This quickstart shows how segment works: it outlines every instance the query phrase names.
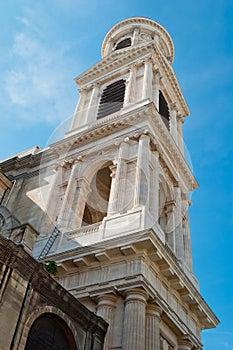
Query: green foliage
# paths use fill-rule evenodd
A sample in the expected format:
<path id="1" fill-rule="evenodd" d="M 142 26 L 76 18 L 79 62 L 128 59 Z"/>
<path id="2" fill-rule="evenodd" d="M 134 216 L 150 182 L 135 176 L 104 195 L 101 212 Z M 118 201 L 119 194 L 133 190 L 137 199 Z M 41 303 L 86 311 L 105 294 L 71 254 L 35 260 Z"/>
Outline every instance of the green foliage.
<path id="1" fill-rule="evenodd" d="M 47 271 L 51 274 L 55 276 L 57 273 L 57 265 L 55 261 L 46 261 L 45 263 L 45 267 L 46 271 Z"/>

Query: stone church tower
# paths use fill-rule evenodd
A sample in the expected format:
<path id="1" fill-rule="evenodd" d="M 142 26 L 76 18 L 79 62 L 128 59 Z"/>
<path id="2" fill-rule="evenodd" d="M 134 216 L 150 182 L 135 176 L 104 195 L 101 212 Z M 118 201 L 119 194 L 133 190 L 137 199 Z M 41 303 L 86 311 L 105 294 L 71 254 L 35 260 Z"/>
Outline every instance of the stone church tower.
<path id="1" fill-rule="evenodd" d="M 40 233 L 34 253 L 39 260 L 53 260 L 57 261 L 59 282 L 92 311 L 103 317 L 109 324 L 104 350 L 116 349 L 129 350 L 202 350 L 200 330 L 216 327 L 218 320 L 200 295 L 198 283 L 193 273 L 190 238 L 188 208 L 190 204 L 190 194 L 198 185 L 184 157 L 182 125 L 189 111 L 172 66 L 174 55 L 173 43 L 167 31 L 155 21 L 141 17 L 132 17 L 117 24 L 107 33 L 102 46 L 102 59 L 75 79 L 79 89 L 80 97 L 71 126 L 64 139 L 51 145 L 46 149 L 3 163 L 3 170 L 18 180 L 7 206 L 21 219 L 29 221 Z M 27 177 L 25 171 L 25 158 L 27 158 Z"/>

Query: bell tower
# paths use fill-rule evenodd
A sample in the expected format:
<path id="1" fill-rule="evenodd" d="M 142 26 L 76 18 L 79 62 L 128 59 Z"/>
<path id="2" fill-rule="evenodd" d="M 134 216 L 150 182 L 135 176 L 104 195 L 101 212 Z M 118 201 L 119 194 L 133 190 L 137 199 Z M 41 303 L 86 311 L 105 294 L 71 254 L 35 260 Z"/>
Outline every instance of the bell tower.
<path id="1" fill-rule="evenodd" d="M 102 46 L 102 59 L 75 79 L 79 89 L 80 96 L 70 129 L 63 140 L 51 145 L 49 152 L 56 152 L 59 156 L 47 200 L 47 215 L 61 233 L 47 253 L 46 259 L 55 260 L 58 266 L 58 280 L 88 307 L 110 323 L 104 349 L 143 350 L 187 350 L 202 349 L 200 334 L 202 329 L 216 327 L 218 320 L 200 295 L 198 283 L 193 272 L 190 238 L 188 208 L 190 204 L 189 193 L 199 187 L 184 157 L 182 126 L 185 117 L 189 115 L 189 111 L 173 69 L 174 47 L 170 35 L 159 23 L 143 17 L 134 17 L 119 22 L 107 33 Z M 44 235 L 51 228 L 49 220 L 45 219 L 40 226 Z M 38 254 L 44 243 L 47 238 L 37 245 Z"/>

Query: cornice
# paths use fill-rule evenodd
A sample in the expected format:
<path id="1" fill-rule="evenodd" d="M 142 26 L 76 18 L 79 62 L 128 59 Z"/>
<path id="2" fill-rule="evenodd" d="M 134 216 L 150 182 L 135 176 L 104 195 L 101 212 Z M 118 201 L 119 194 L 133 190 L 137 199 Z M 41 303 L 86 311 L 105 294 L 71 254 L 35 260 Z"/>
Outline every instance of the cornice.
<path id="1" fill-rule="evenodd" d="M 79 265 L 90 268 L 90 264 L 93 268 L 99 265 L 102 261 L 99 257 L 100 255 L 105 257 L 105 261 L 113 263 L 116 258 L 118 262 L 120 258 L 125 259 L 125 255 L 135 256 L 139 257 L 142 251 L 146 258 L 150 260 L 152 264 L 156 264 L 159 268 L 160 273 L 166 278 L 171 288 L 178 292 L 183 303 L 187 304 L 192 312 L 198 317 L 200 324 L 203 329 L 215 327 L 220 322 L 201 296 L 199 292 L 179 264 L 178 260 L 167 248 L 156 235 L 153 229 L 149 229 L 137 232 L 128 235 L 102 241 L 89 246 L 84 246 L 60 253 L 50 255 L 49 258 L 55 260 L 59 266 L 74 265 L 73 272 L 79 268 Z M 151 289 L 148 285 L 148 291 L 152 298 L 155 296 Z M 132 287 L 134 282 L 132 281 Z"/>
<path id="2" fill-rule="evenodd" d="M 166 39 L 169 45 L 170 50 L 171 50 L 170 62 L 171 64 L 174 58 L 174 47 L 173 42 L 169 34 L 166 30 L 165 28 L 155 21 L 148 18 L 144 17 L 135 16 L 135 17 L 125 19 L 120 22 L 119 22 L 109 30 L 104 39 L 101 52 L 103 57 L 104 55 L 105 48 L 107 44 L 118 30 L 122 29 L 130 25 L 133 27 L 137 26 L 148 25 L 152 27 L 156 31 L 157 31 L 163 35 Z"/>
<path id="3" fill-rule="evenodd" d="M 47 151 L 48 152 L 59 154 L 61 159 L 70 151 L 76 148 L 81 148 L 94 141 L 96 141 L 117 132 L 128 128 L 131 126 L 138 129 L 137 125 L 142 122 L 149 121 L 153 128 L 149 130 L 151 138 L 151 142 L 155 144 L 155 149 L 160 144 L 159 150 L 161 158 L 164 155 L 163 146 L 173 164 L 174 168 L 179 170 L 182 180 L 190 191 L 198 187 L 197 181 L 194 177 L 183 156 L 168 131 L 155 107 L 153 101 L 145 105 L 138 107 L 127 112 L 123 109 L 116 113 L 99 120 L 89 128 L 82 132 L 70 136 L 51 145 Z M 168 168 L 170 168 L 170 164 L 167 158 L 165 156 L 164 160 Z M 81 153 L 83 152 L 79 149 Z"/>
<path id="4" fill-rule="evenodd" d="M 115 76 L 122 74 L 123 71 L 130 68 L 125 65 L 130 65 L 134 64 L 138 65 L 142 64 L 144 59 L 146 58 L 145 55 L 150 54 L 152 55 L 154 63 L 160 65 L 159 69 L 164 72 L 168 82 L 170 83 L 172 90 L 176 96 L 175 95 L 175 100 L 178 100 L 181 107 L 182 116 L 186 116 L 190 114 L 189 110 L 178 82 L 175 74 L 172 67 L 158 47 L 158 45 L 154 42 L 150 42 L 148 43 L 144 43 L 119 50 L 113 52 L 95 64 L 87 70 L 77 77 L 75 78 L 75 82 L 83 89 L 90 89 L 97 78 L 99 83 L 105 81 L 107 79 L 106 75 L 114 74 L 112 73 L 115 72 Z M 121 70 L 119 73 L 119 68 Z"/>

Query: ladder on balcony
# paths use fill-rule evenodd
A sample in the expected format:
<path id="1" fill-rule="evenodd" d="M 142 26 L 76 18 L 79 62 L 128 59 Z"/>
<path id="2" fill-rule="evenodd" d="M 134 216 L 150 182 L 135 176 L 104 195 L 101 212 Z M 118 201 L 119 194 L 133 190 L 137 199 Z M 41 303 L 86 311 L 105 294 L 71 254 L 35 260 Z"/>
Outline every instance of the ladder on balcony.
<path id="1" fill-rule="evenodd" d="M 45 258 L 53 245 L 56 239 L 61 232 L 60 231 L 56 226 L 53 231 L 45 245 L 40 254 L 38 258 L 38 260 L 41 260 Z"/>

